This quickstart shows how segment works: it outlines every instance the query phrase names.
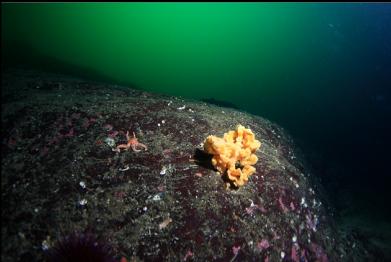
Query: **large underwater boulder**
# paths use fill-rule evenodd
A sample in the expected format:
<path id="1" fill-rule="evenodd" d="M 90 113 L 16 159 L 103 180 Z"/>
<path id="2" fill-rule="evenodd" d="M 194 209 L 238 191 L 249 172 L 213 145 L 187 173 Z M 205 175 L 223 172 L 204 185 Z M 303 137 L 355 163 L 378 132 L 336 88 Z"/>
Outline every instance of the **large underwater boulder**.
<path id="1" fill-rule="evenodd" d="M 112 253 L 117 260 L 129 261 L 362 261 L 371 257 L 354 237 L 340 233 L 335 226 L 332 208 L 328 207 L 321 188 L 307 167 L 302 156 L 287 133 L 279 126 L 263 118 L 228 108 L 224 108 L 202 102 L 155 94 L 118 86 L 31 71 L 11 70 L 3 72 L 2 85 L 2 261 L 39 261 L 44 259 L 59 239 L 77 232 L 93 232 L 112 248 Z M 256 154 L 259 159 L 255 166 L 256 171 L 245 185 L 237 189 L 226 189 L 222 178 L 204 159 L 198 159 L 207 135 L 221 136 L 226 132 L 234 129 L 239 124 L 251 129 L 262 145 Z M 140 143 L 145 144 L 148 150 L 113 150 L 118 144 L 127 144 L 126 131 L 134 133 Z"/>

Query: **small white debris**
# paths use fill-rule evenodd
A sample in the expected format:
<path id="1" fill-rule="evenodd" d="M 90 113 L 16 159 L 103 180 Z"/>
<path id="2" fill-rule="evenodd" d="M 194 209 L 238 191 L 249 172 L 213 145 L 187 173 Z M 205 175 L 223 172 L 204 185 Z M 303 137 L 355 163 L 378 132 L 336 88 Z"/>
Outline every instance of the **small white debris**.
<path id="1" fill-rule="evenodd" d="M 146 207 L 147 206 L 143 207 L 143 211 L 145 212 L 149 209 Z"/>
<path id="2" fill-rule="evenodd" d="M 155 201 L 160 201 L 161 199 L 160 195 L 158 194 L 156 194 L 152 199 Z"/>
<path id="3" fill-rule="evenodd" d="M 300 205 L 304 205 L 305 203 L 305 198 L 303 197 L 302 196 Z"/>
<path id="4" fill-rule="evenodd" d="M 223 114 L 225 114 L 225 111 L 222 111 Z"/>
<path id="5" fill-rule="evenodd" d="M 159 126 L 157 127 L 160 127 L 160 123 L 156 124 Z"/>
<path id="6" fill-rule="evenodd" d="M 123 168 L 119 168 L 119 171 L 123 171 L 121 172 L 129 170 L 129 165 L 127 165 Z"/>
<path id="7" fill-rule="evenodd" d="M 196 121 L 192 118 L 192 120 L 191 118 L 192 122 Z"/>
<path id="8" fill-rule="evenodd" d="M 114 147 L 115 145 L 115 140 L 114 139 L 110 137 L 106 137 L 104 141 L 105 143 L 111 147 Z"/>
<path id="9" fill-rule="evenodd" d="M 193 110 L 189 108 L 188 111 L 192 113 L 194 113 L 194 111 Z"/>
<path id="10" fill-rule="evenodd" d="M 167 170 L 167 169 L 164 165 L 161 171 L 160 170 L 160 175 L 165 175 Z"/>
<path id="11" fill-rule="evenodd" d="M 170 102 L 166 105 L 170 106 L 172 103 L 172 101 L 168 101 Z"/>
<path id="12" fill-rule="evenodd" d="M 314 221 L 315 227 L 313 229 L 314 232 L 316 232 L 316 227 L 319 223 L 318 217 L 315 213 L 314 217 Z"/>
<path id="13" fill-rule="evenodd" d="M 39 211 L 38 207 L 37 209 L 36 207 L 34 210 L 35 213 L 38 213 Z"/>
<path id="14" fill-rule="evenodd" d="M 50 247 L 50 245 L 48 241 L 46 240 L 44 240 L 41 245 L 43 251 L 47 251 Z"/>
<path id="15" fill-rule="evenodd" d="M 179 110 L 183 110 L 187 107 L 184 105 L 182 107 L 176 108 Z"/>
<path id="16" fill-rule="evenodd" d="M 297 236 L 295 234 L 292 238 L 292 242 L 294 242 L 294 244 L 297 240 Z"/>
<path id="17" fill-rule="evenodd" d="M 165 120 L 162 120 L 161 123 L 164 124 L 165 124 Z"/>
<path id="18" fill-rule="evenodd" d="M 84 181 L 80 181 L 79 183 L 80 187 L 82 187 L 84 190 L 86 187 L 86 185 Z"/>
<path id="19" fill-rule="evenodd" d="M 88 202 L 86 199 L 83 199 L 79 201 L 79 204 L 82 206 L 86 205 Z"/>
<path id="20" fill-rule="evenodd" d="M 281 258 L 283 259 L 285 256 L 285 252 L 281 251 Z"/>

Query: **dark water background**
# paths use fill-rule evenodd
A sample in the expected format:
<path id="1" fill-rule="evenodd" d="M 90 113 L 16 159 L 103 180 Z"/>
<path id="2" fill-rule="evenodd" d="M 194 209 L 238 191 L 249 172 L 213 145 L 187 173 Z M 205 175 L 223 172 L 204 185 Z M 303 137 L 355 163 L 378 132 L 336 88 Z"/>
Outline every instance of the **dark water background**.
<path id="1" fill-rule="evenodd" d="M 289 131 L 304 152 L 316 175 L 320 177 L 333 203 L 339 212 L 341 224 L 371 227 L 375 232 L 390 233 L 391 170 L 389 166 L 391 159 L 391 5 L 386 3 L 371 4 L 367 3 L 338 4 L 334 3 L 246 3 L 197 3 L 185 4 L 172 3 L 58 4 L 2 4 L 2 35 L 1 40 L 2 68 L 23 67 L 68 74 L 111 83 L 124 84 L 144 90 L 192 98 L 238 108 L 274 121 Z"/>

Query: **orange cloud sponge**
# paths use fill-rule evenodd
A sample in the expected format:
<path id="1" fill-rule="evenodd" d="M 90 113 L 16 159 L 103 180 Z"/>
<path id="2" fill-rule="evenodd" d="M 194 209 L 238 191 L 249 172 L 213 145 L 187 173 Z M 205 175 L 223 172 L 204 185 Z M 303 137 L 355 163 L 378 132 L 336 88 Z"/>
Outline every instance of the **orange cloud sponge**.
<path id="1" fill-rule="evenodd" d="M 255 155 L 255 151 L 259 149 L 261 145 L 260 141 L 256 140 L 255 136 L 251 130 L 246 128 L 242 125 L 238 125 L 236 130 L 225 133 L 223 138 L 217 137 L 212 135 L 207 137 L 204 143 L 204 150 L 208 153 L 213 155 L 212 162 L 213 166 L 222 174 L 226 173 L 230 181 L 237 187 L 242 186 L 248 181 L 249 176 L 253 174 L 256 170 L 253 166 L 258 160 L 257 156 Z"/>

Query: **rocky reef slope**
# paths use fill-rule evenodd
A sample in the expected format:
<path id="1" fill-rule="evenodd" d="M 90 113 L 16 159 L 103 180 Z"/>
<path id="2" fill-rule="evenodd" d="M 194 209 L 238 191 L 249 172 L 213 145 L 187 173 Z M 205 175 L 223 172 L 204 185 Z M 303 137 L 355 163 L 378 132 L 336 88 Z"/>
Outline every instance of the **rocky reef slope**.
<path id="1" fill-rule="evenodd" d="M 201 102 L 149 93 L 123 87 L 31 71 L 12 70 L 3 73 L 2 88 L 2 261 L 41 261 L 62 236 L 76 232 L 93 232 L 111 246 L 115 259 L 126 258 L 130 261 L 361 261 L 372 259 L 359 242 L 338 232 L 333 222 L 332 212 L 323 199 L 320 188 L 312 177 L 294 143 L 282 128 L 263 118 L 228 108 L 224 108 Z M 259 160 L 255 165 L 256 171 L 245 185 L 236 190 L 226 189 L 222 178 L 205 159 L 202 144 L 208 135 L 222 136 L 226 132 L 234 129 L 239 124 L 251 129 L 262 145 L 256 153 Z M 127 143 L 125 134 L 134 132 L 139 142 L 147 146 L 147 150 L 135 151 L 131 149 L 119 152 L 113 150 L 116 145 Z"/>

